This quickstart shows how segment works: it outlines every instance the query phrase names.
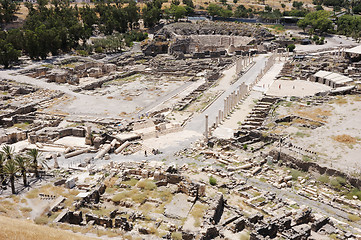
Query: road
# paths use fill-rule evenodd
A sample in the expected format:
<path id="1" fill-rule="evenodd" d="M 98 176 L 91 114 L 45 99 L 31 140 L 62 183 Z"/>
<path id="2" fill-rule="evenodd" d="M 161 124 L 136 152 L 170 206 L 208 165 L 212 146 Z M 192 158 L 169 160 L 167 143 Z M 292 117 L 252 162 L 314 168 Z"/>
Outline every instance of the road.
<path id="1" fill-rule="evenodd" d="M 202 134 L 205 130 L 205 115 L 209 115 L 209 123 L 214 123 L 219 110 L 223 111 L 224 107 L 224 99 L 234 91 L 237 90 L 240 84 L 245 83 L 248 85 L 255 81 L 257 76 L 265 65 L 266 60 L 268 55 L 260 55 L 254 58 L 255 64 L 243 75 L 234 83 L 215 101 L 205 111 L 194 116 L 188 123 L 185 127 L 186 130 L 190 130 L 195 131 Z"/>

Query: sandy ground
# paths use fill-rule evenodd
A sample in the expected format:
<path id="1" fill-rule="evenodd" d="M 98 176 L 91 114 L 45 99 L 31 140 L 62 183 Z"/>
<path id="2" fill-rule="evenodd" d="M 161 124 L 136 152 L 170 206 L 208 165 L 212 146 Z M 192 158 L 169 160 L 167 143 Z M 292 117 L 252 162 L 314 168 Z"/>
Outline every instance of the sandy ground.
<path id="1" fill-rule="evenodd" d="M 320 111 L 320 109 L 324 111 L 330 111 L 330 115 L 325 119 L 326 123 L 321 127 L 314 129 L 301 128 L 293 126 L 286 127 L 283 131 L 285 133 L 291 134 L 292 142 L 297 145 L 318 153 L 319 158 L 318 162 L 322 164 L 342 170 L 357 175 L 361 174 L 361 167 L 359 163 L 361 151 L 361 102 L 359 96 L 347 96 L 333 102 L 327 103 L 320 106 L 316 106 L 309 108 L 301 108 L 296 105 L 292 105 L 286 112 L 287 107 L 284 107 L 277 111 L 278 113 L 285 114 L 293 113 L 299 111 L 305 112 L 309 115 Z M 344 143 L 334 140 L 335 136 L 343 135 L 344 134 L 356 139 L 356 143 Z"/>
<path id="2" fill-rule="evenodd" d="M 320 52 L 318 51 L 326 50 L 329 48 L 341 47 L 345 46 L 355 45 L 359 45 L 353 40 L 344 36 L 334 35 L 329 35 L 331 36 L 326 36 L 325 39 L 326 43 L 322 45 L 313 45 L 315 44 L 305 45 L 297 44 L 295 50 L 297 52 L 302 52 L 315 51 Z M 309 38 L 309 34 L 302 34 L 302 30 L 288 30 L 287 32 L 292 35 L 295 36 L 303 38 Z"/>
<path id="3" fill-rule="evenodd" d="M 311 82 L 302 80 L 276 80 L 270 87 L 268 91 L 267 90 L 267 95 L 281 97 L 288 96 L 303 97 L 308 96 L 312 96 L 317 93 L 319 92 L 323 92 L 327 91 L 331 89 L 332 88 L 328 86 L 320 83 Z"/>

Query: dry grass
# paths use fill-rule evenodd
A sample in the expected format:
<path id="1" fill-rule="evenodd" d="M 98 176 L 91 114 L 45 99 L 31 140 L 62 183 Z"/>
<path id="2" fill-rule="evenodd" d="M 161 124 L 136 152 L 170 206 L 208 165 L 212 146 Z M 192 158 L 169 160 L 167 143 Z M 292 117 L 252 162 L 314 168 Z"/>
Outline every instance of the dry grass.
<path id="1" fill-rule="evenodd" d="M 190 213 L 194 218 L 195 220 L 194 225 L 195 227 L 199 227 L 201 223 L 200 221 L 204 214 L 206 209 L 207 209 L 207 206 L 198 202 L 193 206 L 193 207 Z"/>
<path id="2" fill-rule="evenodd" d="M 312 119 L 312 120 L 326 123 L 327 121 L 324 120 L 325 117 L 331 116 L 331 114 L 332 114 L 330 110 L 326 110 L 321 108 L 313 108 L 315 109 L 300 110 L 296 110 L 295 112 L 298 116 L 307 118 Z"/>
<path id="3" fill-rule="evenodd" d="M 348 98 L 339 96 L 335 99 L 330 101 L 330 103 L 335 103 L 339 105 L 343 105 L 348 103 L 347 99 Z"/>
<path id="4" fill-rule="evenodd" d="M 357 139 L 346 134 L 342 134 L 344 135 L 340 135 L 332 136 L 332 139 L 338 142 L 348 144 L 355 144 L 357 141 Z"/>
<path id="5" fill-rule="evenodd" d="M 156 185 L 152 180 L 148 179 L 142 179 L 144 180 L 140 180 L 137 184 L 137 188 L 138 187 L 145 190 L 152 190 L 156 189 Z"/>
<path id="6" fill-rule="evenodd" d="M 109 179 L 106 179 L 104 182 L 104 183 L 107 188 L 109 187 L 113 187 L 115 183 L 118 178 L 117 177 L 113 177 Z"/>
<path id="7" fill-rule="evenodd" d="M 45 239 L 50 240 L 70 240 L 68 239 L 76 240 L 95 239 L 89 237 L 78 235 L 64 231 L 52 228 L 45 226 L 40 226 L 33 223 L 29 221 L 22 220 L 9 218 L 8 217 L 0 216 L 0 222 L 1 228 L 0 235 L 0 239 L 14 240 L 18 240 L 22 239 L 31 240 Z"/>

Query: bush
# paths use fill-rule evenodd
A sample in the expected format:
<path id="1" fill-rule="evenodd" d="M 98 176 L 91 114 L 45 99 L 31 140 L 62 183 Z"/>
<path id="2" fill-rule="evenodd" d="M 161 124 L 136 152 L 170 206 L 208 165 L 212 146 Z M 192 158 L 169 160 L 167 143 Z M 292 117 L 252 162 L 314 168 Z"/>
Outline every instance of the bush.
<path id="1" fill-rule="evenodd" d="M 96 46 L 95 52 L 98 53 L 103 53 L 104 51 L 102 47 L 98 46 L 97 48 Z"/>
<path id="2" fill-rule="evenodd" d="M 76 51 L 78 55 L 86 57 L 87 56 L 89 56 L 89 53 L 87 51 L 83 50 L 78 50 Z"/>
<path id="3" fill-rule="evenodd" d="M 297 180 L 298 178 L 298 177 L 306 175 L 305 174 L 305 173 L 301 171 L 293 169 L 291 169 L 291 173 L 290 173 L 292 177 L 293 180 Z"/>
<path id="4" fill-rule="evenodd" d="M 293 52 L 296 47 L 295 44 L 289 44 L 287 47 L 287 49 L 290 51 L 288 52 Z"/>
<path id="5" fill-rule="evenodd" d="M 247 150 L 248 147 L 247 144 L 244 144 L 243 147 L 244 150 Z"/>
<path id="6" fill-rule="evenodd" d="M 209 180 L 210 185 L 215 186 L 217 183 L 216 177 L 215 179 L 212 175 L 211 177 L 210 175 Z"/>

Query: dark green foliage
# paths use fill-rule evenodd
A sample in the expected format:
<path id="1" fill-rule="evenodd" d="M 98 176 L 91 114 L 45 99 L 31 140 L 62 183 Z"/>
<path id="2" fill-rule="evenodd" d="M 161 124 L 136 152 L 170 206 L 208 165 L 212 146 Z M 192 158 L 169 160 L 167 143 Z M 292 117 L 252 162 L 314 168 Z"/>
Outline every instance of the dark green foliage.
<path id="1" fill-rule="evenodd" d="M 131 31 L 124 34 L 124 39 L 126 46 L 131 46 L 132 42 L 139 42 L 144 40 L 149 37 L 148 36 L 148 35 L 149 34 L 138 31 Z"/>
<path id="2" fill-rule="evenodd" d="M 310 27 L 310 33 L 318 32 L 321 34 L 325 33 L 330 32 L 332 31 L 333 27 L 332 21 L 329 18 L 329 12 L 327 12 L 322 10 L 320 11 L 312 12 L 307 14 L 305 18 L 298 21 L 297 25 L 301 28 L 305 30 L 307 28 L 305 27 Z"/>
<path id="3" fill-rule="evenodd" d="M 10 64 L 18 60 L 19 57 L 21 52 L 20 50 L 16 50 L 11 43 L 9 43 L 4 40 L 0 40 L 0 64 L 4 65 L 5 68 L 9 68 Z"/>
<path id="4" fill-rule="evenodd" d="M 298 3 L 298 1 L 294 1 L 292 5 L 293 7 L 297 9 L 301 9 L 303 5 L 303 2 L 299 1 Z"/>
<path id="5" fill-rule="evenodd" d="M 0 0 L 0 22 L 3 23 L 8 23 L 14 20 L 16 11 L 19 9 L 19 3 L 15 1 L 11 0 Z"/>
<path id="6" fill-rule="evenodd" d="M 212 4 L 209 4 L 208 8 L 207 8 L 209 15 L 214 16 L 218 16 L 227 18 L 232 16 L 232 10 L 226 9 L 221 6 L 218 5 L 214 3 L 210 3 Z"/>
<path id="7" fill-rule="evenodd" d="M 153 27 L 158 23 L 162 16 L 162 6 L 163 2 L 160 0 L 154 0 L 152 1 L 147 3 L 146 5 L 142 10 L 143 15 L 142 16 L 146 27 Z"/>
<path id="8" fill-rule="evenodd" d="M 210 185 L 215 186 L 217 183 L 216 177 L 215 179 L 212 175 L 211 177 L 210 175 L 209 180 Z"/>
<path id="9" fill-rule="evenodd" d="M 246 18 L 253 17 L 252 10 L 251 8 L 247 9 L 243 6 L 245 5 L 239 5 L 235 11 L 234 14 L 235 17 L 244 18 Z"/>
<path id="10" fill-rule="evenodd" d="M 361 18 L 360 16 L 344 15 L 340 17 L 339 16 L 337 23 L 337 32 L 340 34 L 353 37 L 354 38 L 357 40 L 361 37 Z"/>
<path id="11" fill-rule="evenodd" d="M 316 11 L 324 10 L 322 6 L 320 5 L 316 5 L 315 10 L 316 8 Z"/>
<path id="12" fill-rule="evenodd" d="M 289 44 L 287 47 L 287 49 L 290 51 L 288 52 L 293 52 L 296 46 L 294 45 L 296 44 Z"/>

